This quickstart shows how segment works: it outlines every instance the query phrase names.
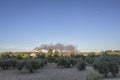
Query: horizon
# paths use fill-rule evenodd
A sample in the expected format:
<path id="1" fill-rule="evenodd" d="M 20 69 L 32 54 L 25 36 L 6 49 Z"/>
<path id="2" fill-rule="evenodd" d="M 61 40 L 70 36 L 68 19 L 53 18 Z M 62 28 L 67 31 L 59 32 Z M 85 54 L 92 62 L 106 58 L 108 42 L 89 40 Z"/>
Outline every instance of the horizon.
<path id="1" fill-rule="evenodd" d="M 43 44 L 47 44 L 54 43 L 52 44 L 61 43 L 66 45 L 71 44 L 76 46 L 78 50 L 88 52 L 94 51 L 93 52 L 99 51 L 112 50 L 120 50 L 120 42 L 119 44 L 120 38 L 120 0 L 68 0 L 19 0 L 0 0 L 0 48 L 0 52 L 4 52 L 11 51 L 11 52 L 18 51 L 31 51 L 37 46 L 39 46 Z"/>

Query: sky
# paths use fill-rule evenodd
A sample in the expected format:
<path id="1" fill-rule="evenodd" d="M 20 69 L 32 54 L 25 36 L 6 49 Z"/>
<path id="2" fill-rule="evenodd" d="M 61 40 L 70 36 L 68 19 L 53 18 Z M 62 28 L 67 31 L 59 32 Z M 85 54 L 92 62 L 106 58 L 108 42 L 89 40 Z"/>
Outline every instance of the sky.
<path id="1" fill-rule="evenodd" d="M 56 44 L 54 43 L 72 44 L 76 46 L 78 50 L 83 51 L 92 51 L 113 50 L 120 50 L 120 0 L 0 0 L 0 52 L 7 51 L 30 51 L 37 46 L 41 45 L 42 44 L 47 44 L 51 43 Z"/>

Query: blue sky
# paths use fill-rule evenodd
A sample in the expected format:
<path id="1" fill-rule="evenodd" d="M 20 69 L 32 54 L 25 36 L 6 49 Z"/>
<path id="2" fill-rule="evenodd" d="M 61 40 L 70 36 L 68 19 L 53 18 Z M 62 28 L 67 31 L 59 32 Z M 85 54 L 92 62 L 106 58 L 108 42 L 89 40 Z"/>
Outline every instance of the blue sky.
<path id="1" fill-rule="evenodd" d="M 32 50 L 33 48 L 42 44 L 55 43 L 59 42 L 65 44 L 74 44 L 81 51 L 90 51 L 113 50 L 120 49 L 120 0 L 0 0 L 0 52 L 3 51 L 15 51 Z"/>

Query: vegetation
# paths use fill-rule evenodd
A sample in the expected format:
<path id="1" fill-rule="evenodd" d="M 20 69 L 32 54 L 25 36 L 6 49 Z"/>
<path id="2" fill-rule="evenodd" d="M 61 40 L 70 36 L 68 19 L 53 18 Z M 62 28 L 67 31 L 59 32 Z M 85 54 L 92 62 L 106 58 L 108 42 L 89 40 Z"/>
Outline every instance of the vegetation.
<path id="1" fill-rule="evenodd" d="M 92 71 L 88 73 L 86 77 L 86 80 L 100 80 L 101 76 L 97 73 L 94 71 Z"/>
<path id="2" fill-rule="evenodd" d="M 70 51 L 72 52 L 66 52 L 58 51 L 54 51 L 51 49 L 49 49 L 47 53 L 41 52 L 42 51 L 38 52 L 9 52 L 1 53 L 0 56 L 0 68 L 4 70 L 9 69 L 17 69 L 21 71 L 21 70 L 26 69 L 31 73 L 33 73 L 40 69 L 49 63 L 55 63 L 60 67 L 70 68 L 71 67 L 75 67 L 75 65 L 78 70 L 85 70 L 86 68 L 86 66 L 91 66 L 97 71 L 105 77 L 106 77 L 111 74 L 111 76 L 115 76 L 119 73 L 120 63 L 120 51 L 104 51 L 97 53 L 93 52 L 87 53 L 80 53 L 80 54 L 76 52 Z M 90 73 L 94 75 L 96 74 Z"/>
<path id="3" fill-rule="evenodd" d="M 58 66 L 62 66 L 66 68 L 72 67 L 76 64 L 76 60 L 73 58 L 68 58 L 70 57 L 65 58 L 61 57 L 57 59 L 57 64 Z"/>
<path id="4" fill-rule="evenodd" d="M 86 62 L 84 60 L 80 60 L 77 65 L 77 69 L 80 70 L 85 70 L 86 68 Z"/>
<path id="5" fill-rule="evenodd" d="M 18 61 L 17 65 L 17 69 L 21 71 L 24 67 L 31 73 L 33 73 L 37 70 L 43 67 L 45 66 L 43 65 L 47 64 L 43 62 L 45 61 L 38 59 L 26 59 Z"/>
<path id="6" fill-rule="evenodd" d="M 112 76 L 117 76 L 115 75 L 119 73 L 119 64 L 118 66 L 119 61 L 117 61 L 118 59 L 117 60 L 118 56 L 114 55 L 102 55 L 96 59 L 94 65 L 93 64 L 94 69 L 98 70 L 99 73 L 104 74 L 104 75 L 106 78 L 109 72 L 110 74 L 111 72 Z"/>
<path id="7" fill-rule="evenodd" d="M 0 67 L 4 70 L 11 68 L 15 68 L 17 63 L 18 59 L 12 58 L 1 58 L 0 61 Z"/>

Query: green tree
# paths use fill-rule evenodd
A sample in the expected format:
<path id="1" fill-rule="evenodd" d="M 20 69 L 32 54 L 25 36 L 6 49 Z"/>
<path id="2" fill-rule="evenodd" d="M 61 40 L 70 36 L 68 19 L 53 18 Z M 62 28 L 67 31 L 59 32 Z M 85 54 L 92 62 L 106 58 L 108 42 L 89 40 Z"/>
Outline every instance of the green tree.
<path id="1" fill-rule="evenodd" d="M 47 53 L 48 56 L 52 56 L 53 54 L 53 50 L 51 49 L 49 49 Z"/>

